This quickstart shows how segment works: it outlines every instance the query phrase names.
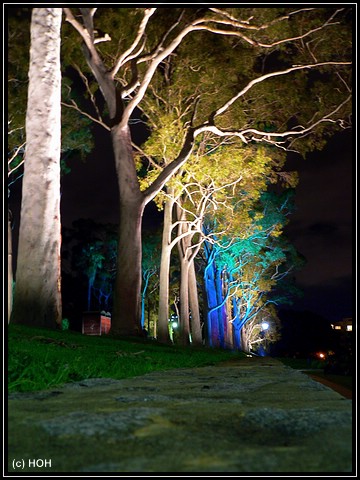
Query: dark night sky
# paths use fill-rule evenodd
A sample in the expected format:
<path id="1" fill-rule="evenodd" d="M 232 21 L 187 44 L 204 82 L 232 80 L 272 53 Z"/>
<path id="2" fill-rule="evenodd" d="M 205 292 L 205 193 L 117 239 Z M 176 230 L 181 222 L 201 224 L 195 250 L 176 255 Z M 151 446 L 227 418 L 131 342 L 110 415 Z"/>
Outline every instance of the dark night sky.
<path id="1" fill-rule="evenodd" d="M 335 321 L 352 316 L 352 303 L 353 279 L 352 270 L 354 194 L 352 151 L 352 132 L 348 130 L 337 135 L 321 153 L 314 153 L 303 159 L 295 155 L 288 158 L 287 169 L 299 171 L 300 181 L 296 191 L 296 211 L 291 216 L 286 232 L 301 254 L 306 257 L 307 262 L 301 271 L 296 273 L 296 283 L 304 292 L 303 298 L 295 301 L 291 308 L 297 310 L 309 310 L 331 321 Z M 78 161 L 72 161 L 72 172 L 62 179 L 62 223 L 69 228 L 72 222 L 79 218 L 91 218 L 100 223 L 117 223 L 118 216 L 116 175 L 112 156 L 109 134 L 96 134 L 96 146 L 94 152 L 85 163 Z M 145 226 L 152 222 L 152 214 L 154 207 L 147 205 L 144 217 Z M 17 195 L 13 194 L 10 199 L 10 206 L 14 211 L 16 220 L 17 205 L 16 200 Z"/>
<path id="2" fill-rule="evenodd" d="M 287 234 L 298 250 L 305 256 L 307 263 L 296 275 L 296 284 L 304 290 L 304 298 L 296 302 L 292 307 L 311 310 L 333 321 L 352 316 L 353 268 L 353 231 L 355 181 L 353 183 L 352 131 L 347 130 L 332 138 L 323 152 L 310 154 L 305 160 L 300 158 L 289 159 L 287 168 L 298 170 L 300 180 L 296 192 L 296 211 L 290 218 Z"/>

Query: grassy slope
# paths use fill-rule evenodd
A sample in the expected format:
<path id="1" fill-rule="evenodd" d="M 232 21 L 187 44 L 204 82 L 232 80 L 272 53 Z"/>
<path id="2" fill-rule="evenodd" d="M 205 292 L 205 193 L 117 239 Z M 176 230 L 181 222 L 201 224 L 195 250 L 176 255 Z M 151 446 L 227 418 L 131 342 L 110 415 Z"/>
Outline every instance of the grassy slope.
<path id="1" fill-rule="evenodd" d="M 8 329 L 8 392 L 23 391 L 34 391 L 51 388 L 67 382 L 78 381 L 88 378 L 111 378 L 118 379 L 137 376 L 156 370 L 162 370 L 176 368 L 184 368 L 211 365 L 228 359 L 241 358 L 244 354 L 203 347 L 184 347 L 163 345 L 154 341 L 131 338 L 118 338 L 110 336 L 88 336 L 75 332 L 50 330 L 9 324 Z"/>

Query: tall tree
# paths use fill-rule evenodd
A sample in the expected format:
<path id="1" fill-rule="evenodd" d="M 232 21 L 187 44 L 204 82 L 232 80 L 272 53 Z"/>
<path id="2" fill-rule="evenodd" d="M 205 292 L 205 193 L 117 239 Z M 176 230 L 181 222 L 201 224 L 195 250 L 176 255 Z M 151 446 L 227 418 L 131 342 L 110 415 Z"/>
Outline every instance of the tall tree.
<path id="1" fill-rule="evenodd" d="M 32 12 L 29 80 L 26 122 L 26 159 L 24 171 L 16 282 L 12 319 L 16 323 L 53 327 L 62 323 L 60 250 L 61 244 L 60 199 L 60 158 L 61 136 L 61 105 L 60 35 L 62 16 L 62 8 L 34 8 Z"/>
<path id="2" fill-rule="evenodd" d="M 326 126 L 339 127 L 347 114 L 346 108 L 351 98 L 348 73 L 350 49 L 347 9 L 286 8 L 164 9 L 160 8 L 130 9 L 115 8 L 111 9 L 81 8 L 79 12 L 66 8 L 66 19 L 80 35 L 88 65 L 100 88 L 109 116 L 107 124 L 98 119 L 111 134 L 118 179 L 120 206 L 118 268 L 114 296 L 113 327 L 115 332 L 125 334 L 140 334 L 141 252 L 141 220 L 145 207 L 163 187 L 169 179 L 189 158 L 197 138 L 207 131 L 222 137 L 237 137 L 244 143 L 267 143 L 285 149 L 293 148 L 299 138 L 309 137 L 310 133 L 317 130 L 320 139 Z M 169 58 L 178 56 L 178 69 L 183 68 L 181 61 L 181 47 L 191 40 L 197 42 L 196 52 L 201 52 L 200 46 L 206 35 L 213 35 L 216 55 L 210 50 L 202 51 L 203 64 L 198 73 L 199 81 L 212 75 L 214 84 L 214 94 L 209 100 L 209 92 L 204 92 L 200 99 L 192 103 L 182 136 L 183 142 L 176 154 L 145 191 L 141 191 L 136 173 L 130 126 L 134 114 L 149 91 L 157 71 L 166 76 L 166 63 Z M 227 63 L 250 53 L 252 61 L 236 76 L 229 76 L 226 82 L 226 99 L 218 94 L 222 84 L 216 76 L 220 59 L 224 73 Z M 99 27 L 94 25 L 95 13 L 99 19 Z M 232 124 L 229 119 L 235 116 L 238 120 Z M 129 37 L 120 37 L 125 31 Z M 329 89 L 329 76 L 333 85 Z M 100 28 L 105 34 L 99 36 Z M 292 79 L 291 83 L 283 80 Z"/>
<path id="3" fill-rule="evenodd" d="M 7 9 L 8 45 L 8 121 L 8 176 L 9 222 L 8 231 L 9 261 L 8 280 L 9 304 L 8 317 L 10 322 L 12 302 L 13 279 L 12 273 L 16 279 L 16 249 L 12 256 L 13 231 L 17 229 L 18 217 L 11 212 L 12 202 L 12 191 L 16 183 L 19 189 L 23 179 L 26 148 L 26 135 L 25 128 L 28 88 L 28 84 L 31 16 L 32 8 L 17 7 Z M 61 114 L 61 176 L 70 172 L 70 160 L 79 156 L 84 159 L 94 145 L 88 128 L 91 122 L 86 116 L 79 117 L 78 113 L 63 106 Z M 62 97 L 68 100 L 71 93 L 72 95 L 71 83 L 69 79 L 63 78 L 61 83 Z M 73 129 L 76 122 L 77 128 Z"/>

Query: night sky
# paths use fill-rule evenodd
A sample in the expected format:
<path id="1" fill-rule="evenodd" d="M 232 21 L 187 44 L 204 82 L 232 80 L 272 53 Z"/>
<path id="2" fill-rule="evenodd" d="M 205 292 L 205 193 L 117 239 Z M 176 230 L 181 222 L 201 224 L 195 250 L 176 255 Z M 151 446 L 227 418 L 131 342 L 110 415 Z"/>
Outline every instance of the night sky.
<path id="1" fill-rule="evenodd" d="M 352 131 L 348 130 L 333 137 L 323 151 L 310 154 L 305 160 L 300 158 L 289 158 L 288 168 L 298 170 L 300 179 L 296 192 L 296 211 L 290 218 L 287 234 L 298 250 L 306 258 L 307 263 L 296 275 L 297 285 L 303 289 L 304 297 L 293 305 L 294 307 L 313 311 L 332 321 L 336 321 L 346 317 L 352 317 L 353 265 L 353 236 L 354 192 L 352 150 Z"/>
<path id="2" fill-rule="evenodd" d="M 331 321 L 337 321 L 352 316 L 352 297 L 353 285 L 352 268 L 354 195 L 352 151 L 352 131 L 348 130 L 334 136 L 322 152 L 316 152 L 303 159 L 296 155 L 290 155 L 286 169 L 299 171 L 300 181 L 296 191 L 296 211 L 290 217 L 290 223 L 286 229 L 286 233 L 298 250 L 306 259 L 307 263 L 295 276 L 297 286 L 303 290 L 303 298 L 295 300 L 294 305 L 285 309 L 309 310 Z M 100 223 L 117 223 L 118 216 L 116 176 L 109 134 L 96 127 L 96 137 L 95 150 L 89 157 L 86 163 L 74 159 L 71 164 L 72 172 L 62 178 L 62 224 L 70 228 L 73 221 L 80 218 L 90 218 Z M 19 197 L 19 185 L 15 185 L 9 201 L 15 217 L 15 230 L 18 225 Z M 147 205 L 144 216 L 144 228 L 154 222 L 154 215 L 158 222 L 159 217 L 154 206 Z"/>

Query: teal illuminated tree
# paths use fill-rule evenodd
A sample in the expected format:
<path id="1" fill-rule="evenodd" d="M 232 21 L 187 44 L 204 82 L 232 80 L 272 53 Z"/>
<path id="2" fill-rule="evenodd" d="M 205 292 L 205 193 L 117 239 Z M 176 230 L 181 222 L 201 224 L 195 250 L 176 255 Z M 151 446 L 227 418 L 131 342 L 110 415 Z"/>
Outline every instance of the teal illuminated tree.
<path id="1" fill-rule="evenodd" d="M 207 262 L 204 271 L 204 279 L 208 302 L 206 331 L 209 344 L 223 347 L 232 345 L 236 348 L 249 349 L 248 337 L 241 338 L 241 332 L 246 333 L 246 324 L 251 321 L 270 306 L 287 303 L 290 299 L 285 279 L 290 273 L 301 266 L 301 260 L 294 248 L 282 234 L 282 229 L 287 221 L 286 217 L 291 211 L 291 204 L 290 199 L 291 191 L 287 190 L 280 196 L 270 193 L 263 193 L 256 209 L 251 212 L 254 222 L 249 231 L 249 235 L 237 237 L 235 230 L 233 237 L 218 238 L 211 245 L 206 243 L 205 252 Z M 207 224 L 208 230 L 211 225 Z"/>

